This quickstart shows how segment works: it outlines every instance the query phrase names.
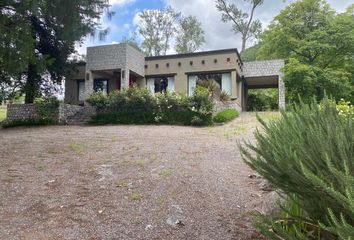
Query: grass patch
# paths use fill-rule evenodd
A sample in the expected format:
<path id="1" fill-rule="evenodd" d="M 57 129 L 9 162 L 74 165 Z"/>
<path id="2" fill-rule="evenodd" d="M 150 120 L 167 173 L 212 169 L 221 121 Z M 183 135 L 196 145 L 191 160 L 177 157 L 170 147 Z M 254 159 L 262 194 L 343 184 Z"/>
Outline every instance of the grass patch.
<path id="1" fill-rule="evenodd" d="M 234 119 L 239 116 L 239 112 L 237 110 L 233 109 L 227 109 L 225 110 L 220 112 L 216 114 L 217 115 L 213 118 L 214 122 L 219 123 L 229 122 L 230 121 Z"/>
<path id="2" fill-rule="evenodd" d="M 142 197 L 140 193 L 138 192 L 133 192 L 131 196 L 132 198 L 132 200 L 140 200 Z"/>
<path id="3" fill-rule="evenodd" d="M 0 121 L 1 123 L 4 119 L 5 121 L 7 109 L 6 107 L 0 107 Z"/>
<path id="4" fill-rule="evenodd" d="M 161 176 L 165 176 L 166 177 L 171 175 L 172 173 L 172 169 L 164 169 L 160 171 L 159 174 Z"/>
<path id="5" fill-rule="evenodd" d="M 70 151 L 75 151 L 73 152 L 81 153 L 84 149 L 84 145 L 79 143 L 77 143 L 73 142 L 69 144 L 68 147 Z"/>

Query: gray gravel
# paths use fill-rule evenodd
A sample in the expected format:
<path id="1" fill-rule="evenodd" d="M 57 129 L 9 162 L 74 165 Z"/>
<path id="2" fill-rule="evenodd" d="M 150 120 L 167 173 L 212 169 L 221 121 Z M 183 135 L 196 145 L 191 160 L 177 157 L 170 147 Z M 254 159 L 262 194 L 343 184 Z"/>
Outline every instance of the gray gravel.
<path id="1" fill-rule="evenodd" d="M 54 126 L 35 128 L 0 129 L 0 239 L 221 239 L 260 239 L 250 224 L 250 212 L 262 204 L 263 195 L 268 193 L 262 191 L 259 186 L 262 180 L 248 178 L 254 172 L 242 162 L 236 143 L 243 139 L 253 141 L 253 132 L 258 124 L 254 114 L 245 113 L 229 124 L 215 127 L 201 128 L 174 126 Z M 264 117 L 273 118 L 274 114 L 266 113 Z"/>

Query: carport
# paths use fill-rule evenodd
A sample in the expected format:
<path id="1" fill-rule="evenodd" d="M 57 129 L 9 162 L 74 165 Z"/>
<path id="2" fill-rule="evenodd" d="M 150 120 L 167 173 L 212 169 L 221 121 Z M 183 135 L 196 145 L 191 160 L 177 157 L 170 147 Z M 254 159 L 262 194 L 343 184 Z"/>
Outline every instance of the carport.
<path id="1" fill-rule="evenodd" d="M 279 108 L 285 108 L 285 87 L 284 83 L 282 79 L 284 74 L 281 71 L 284 66 L 284 60 L 265 60 L 267 61 L 262 61 L 244 62 L 243 75 L 244 79 L 244 83 L 242 104 L 242 108 L 247 111 L 248 93 L 248 89 L 273 88 L 278 88 L 278 100 Z"/>

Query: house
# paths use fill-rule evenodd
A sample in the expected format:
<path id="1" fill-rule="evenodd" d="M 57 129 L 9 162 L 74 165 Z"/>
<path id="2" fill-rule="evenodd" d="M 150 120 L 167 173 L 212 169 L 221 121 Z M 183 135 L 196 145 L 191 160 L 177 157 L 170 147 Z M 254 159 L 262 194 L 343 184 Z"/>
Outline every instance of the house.
<path id="1" fill-rule="evenodd" d="M 248 89 L 263 88 L 279 88 L 279 106 L 284 108 L 285 102 L 285 92 L 281 69 L 284 65 L 284 60 L 278 60 L 247 62 L 243 63 L 237 49 L 226 49 L 192 53 L 161 56 L 146 57 L 139 51 L 127 44 L 113 44 L 87 48 L 86 63 L 76 64 L 74 68 L 70 70 L 66 77 L 65 86 L 65 103 L 80 105 L 84 104 L 86 98 L 96 91 L 102 91 L 109 94 L 111 92 L 118 89 L 127 88 L 135 84 L 140 87 L 147 87 L 153 93 L 165 90 L 182 93 L 192 94 L 194 87 L 198 84 L 198 80 L 211 79 L 216 82 L 220 89 L 228 93 L 236 105 L 239 110 L 247 110 L 247 97 Z"/>

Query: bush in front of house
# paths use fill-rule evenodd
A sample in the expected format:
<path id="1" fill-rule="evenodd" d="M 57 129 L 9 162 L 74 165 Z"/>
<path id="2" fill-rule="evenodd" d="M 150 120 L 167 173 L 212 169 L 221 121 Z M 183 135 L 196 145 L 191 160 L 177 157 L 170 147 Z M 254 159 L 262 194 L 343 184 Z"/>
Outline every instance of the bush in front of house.
<path id="1" fill-rule="evenodd" d="M 189 125 L 208 125 L 212 124 L 213 103 L 211 99 L 211 94 L 207 89 L 200 87 L 196 87 L 193 96 L 189 97 L 185 95 L 174 93 L 160 93 L 153 95 L 145 88 L 132 87 L 132 88 L 116 91 L 108 95 L 99 92 L 91 95 L 87 102 L 97 109 L 97 115 L 92 118 L 91 124 L 150 124 L 155 123 L 166 124 Z"/>
<path id="2" fill-rule="evenodd" d="M 310 105 L 301 104 L 286 112 L 282 110 L 282 117 L 278 120 L 267 123 L 261 120 L 265 131 L 257 131 L 255 135 L 257 142 L 253 144 L 249 143 L 241 148 L 244 159 L 249 166 L 255 170 L 288 197 L 301 210 L 294 214 L 290 209 L 284 215 L 273 218 L 262 216 L 257 225 L 264 235 L 271 239 L 351 239 L 354 235 L 354 118 L 349 114 L 343 114 L 334 102 L 325 98 L 321 104 L 314 102 Z"/>
<path id="3" fill-rule="evenodd" d="M 221 123 L 228 122 L 234 119 L 239 116 L 239 112 L 235 109 L 227 109 L 225 110 L 220 112 L 215 115 L 213 119 L 215 123 Z"/>

